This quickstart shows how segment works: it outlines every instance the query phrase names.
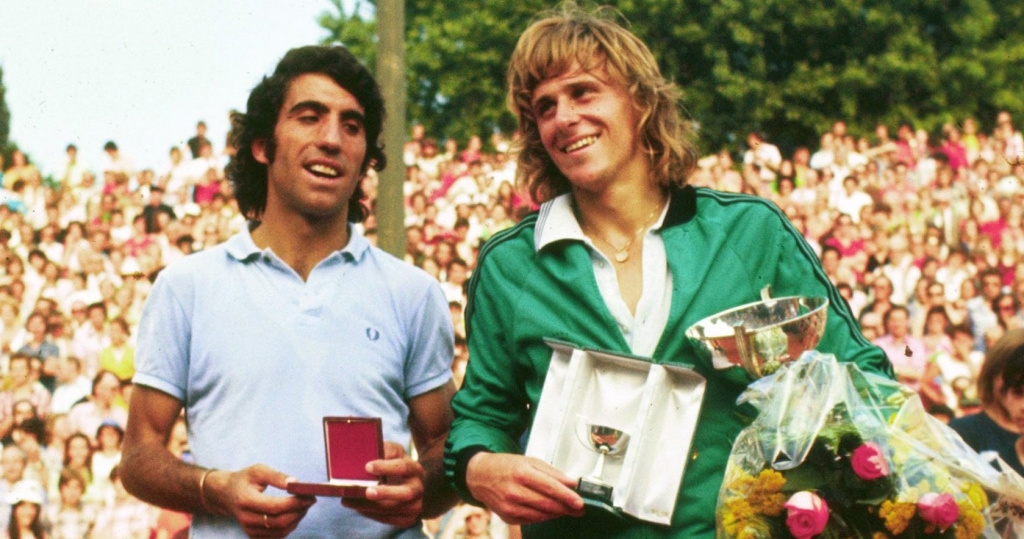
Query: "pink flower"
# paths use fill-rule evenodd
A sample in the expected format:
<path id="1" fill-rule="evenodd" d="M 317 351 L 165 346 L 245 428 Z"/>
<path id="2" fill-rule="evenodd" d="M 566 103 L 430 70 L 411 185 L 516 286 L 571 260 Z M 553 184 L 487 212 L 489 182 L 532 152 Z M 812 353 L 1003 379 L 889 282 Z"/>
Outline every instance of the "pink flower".
<path id="1" fill-rule="evenodd" d="M 872 442 L 868 442 L 853 450 L 851 457 L 851 466 L 856 475 L 862 479 L 867 480 L 872 480 L 889 475 L 889 468 L 882 450 L 878 445 Z"/>
<path id="2" fill-rule="evenodd" d="M 919 500 L 917 505 L 920 516 L 926 521 L 935 525 L 944 530 L 956 522 L 959 515 L 959 509 L 955 500 L 950 494 L 926 493 Z"/>
<path id="3" fill-rule="evenodd" d="M 809 539 L 823 532 L 829 519 L 829 515 L 827 503 L 817 495 L 809 491 L 801 491 L 792 495 L 784 505 L 787 509 L 787 517 L 786 524 L 791 534 L 797 539 Z"/>

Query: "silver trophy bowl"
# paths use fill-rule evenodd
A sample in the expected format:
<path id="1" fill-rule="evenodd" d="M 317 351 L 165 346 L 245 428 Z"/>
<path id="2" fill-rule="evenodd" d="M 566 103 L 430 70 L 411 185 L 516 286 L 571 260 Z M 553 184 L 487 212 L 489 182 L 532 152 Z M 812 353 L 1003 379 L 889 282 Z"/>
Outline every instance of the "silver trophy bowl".
<path id="1" fill-rule="evenodd" d="M 775 372 L 783 363 L 797 359 L 804 351 L 815 349 L 825 330 L 829 300 L 824 297 L 808 297 L 794 296 L 769 299 L 767 289 L 761 293 L 766 299 L 727 310 L 701 320 L 686 330 L 685 335 L 702 343 L 710 352 L 722 355 L 732 364 L 743 367 L 752 380 Z"/>
<path id="2" fill-rule="evenodd" d="M 608 426 L 592 423 L 588 419 L 581 417 L 576 429 L 577 436 L 582 444 L 590 450 L 598 453 L 598 459 L 592 472 L 586 477 L 581 477 L 578 483 L 577 491 L 586 498 L 599 501 L 607 504 L 611 504 L 613 488 L 604 478 L 604 467 L 606 458 L 614 458 L 624 453 L 629 441 L 629 434 L 623 430 Z"/>

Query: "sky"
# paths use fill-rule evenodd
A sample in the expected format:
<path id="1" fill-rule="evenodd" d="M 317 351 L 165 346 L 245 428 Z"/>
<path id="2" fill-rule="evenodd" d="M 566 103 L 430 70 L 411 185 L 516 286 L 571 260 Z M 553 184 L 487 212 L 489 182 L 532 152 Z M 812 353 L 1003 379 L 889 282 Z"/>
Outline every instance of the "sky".
<path id="1" fill-rule="evenodd" d="M 138 168 L 164 168 L 170 146 L 182 144 L 195 133 L 196 122 L 204 119 L 216 152 L 222 150 L 228 127 L 228 112 L 232 109 L 244 110 L 249 91 L 272 69 L 283 54 L 294 46 L 319 43 L 327 34 L 317 23 L 319 14 L 335 10 L 330 0 L 0 0 L 0 61 L 11 120 L 11 137 L 46 174 L 61 165 L 66 145 L 74 142 L 85 165 L 94 167 L 101 162 L 103 144 L 112 139 Z"/>

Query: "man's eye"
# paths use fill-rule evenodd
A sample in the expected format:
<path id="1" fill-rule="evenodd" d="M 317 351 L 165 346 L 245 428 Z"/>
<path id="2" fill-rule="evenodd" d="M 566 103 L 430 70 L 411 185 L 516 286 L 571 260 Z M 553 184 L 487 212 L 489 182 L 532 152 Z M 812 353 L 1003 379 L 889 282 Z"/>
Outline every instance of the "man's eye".
<path id="1" fill-rule="evenodd" d="M 309 124 L 312 123 L 316 123 L 318 119 L 318 117 L 314 115 L 304 115 L 299 117 L 299 121 L 303 123 Z"/>
<path id="2" fill-rule="evenodd" d="M 574 89 L 572 93 L 574 99 L 583 99 L 588 97 L 595 93 L 595 88 L 588 86 L 581 86 Z"/>
<path id="3" fill-rule="evenodd" d="M 345 132 L 351 135 L 356 135 L 362 133 L 362 125 L 358 123 L 353 122 L 344 124 L 343 128 Z"/>

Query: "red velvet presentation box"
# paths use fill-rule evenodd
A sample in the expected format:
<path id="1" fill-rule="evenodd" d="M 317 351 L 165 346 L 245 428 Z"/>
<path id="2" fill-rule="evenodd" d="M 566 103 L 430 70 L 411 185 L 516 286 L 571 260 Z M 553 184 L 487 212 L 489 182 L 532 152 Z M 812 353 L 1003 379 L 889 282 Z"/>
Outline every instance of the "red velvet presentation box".
<path id="1" fill-rule="evenodd" d="M 325 417 L 323 420 L 328 481 L 320 483 L 301 482 L 297 481 L 288 483 L 287 492 L 298 495 L 308 495 L 363 498 L 367 488 L 381 483 L 380 477 L 367 473 L 364 468 L 368 462 L 383 458 L 383 445 L 382 424 L 380 418 L 349 417 Z"/>

